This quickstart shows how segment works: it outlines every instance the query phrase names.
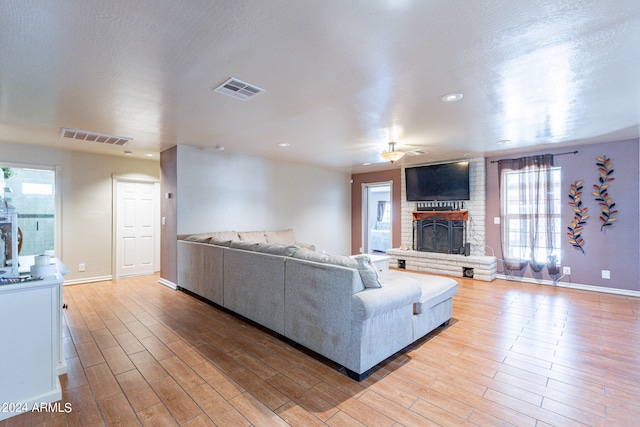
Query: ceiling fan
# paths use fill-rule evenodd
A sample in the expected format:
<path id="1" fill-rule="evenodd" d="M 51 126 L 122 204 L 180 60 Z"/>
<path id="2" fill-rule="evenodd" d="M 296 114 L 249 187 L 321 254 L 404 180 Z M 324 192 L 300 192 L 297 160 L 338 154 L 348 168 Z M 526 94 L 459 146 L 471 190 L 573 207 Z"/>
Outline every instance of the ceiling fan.
<path id="1" fill-rule="evenodd" d="M 410 151 L 405 151 L 397 150 L 396 147 L 397 143 L 391 140 L 388 144 L 388 149 L 379 154 L 382 158 L 392 163 L 399 160 L 403 158 L 405 154 L 414 155 L 426 154 L 425 150 L 418 149 Z"/>

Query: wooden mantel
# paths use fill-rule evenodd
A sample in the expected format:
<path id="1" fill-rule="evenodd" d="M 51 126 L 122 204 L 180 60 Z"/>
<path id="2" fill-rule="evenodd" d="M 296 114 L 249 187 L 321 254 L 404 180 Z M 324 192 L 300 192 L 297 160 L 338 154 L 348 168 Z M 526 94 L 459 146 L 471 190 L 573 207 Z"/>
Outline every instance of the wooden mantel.
<path id="1" fill-rule="evenodd" d="M 468 210 L 453 210 L 451 211 L 416 211 L 412 212 L 413 220 L 419 220 L 438 217 L 439 218 L 443 218 L 449 220 L 468 220 Z"/>

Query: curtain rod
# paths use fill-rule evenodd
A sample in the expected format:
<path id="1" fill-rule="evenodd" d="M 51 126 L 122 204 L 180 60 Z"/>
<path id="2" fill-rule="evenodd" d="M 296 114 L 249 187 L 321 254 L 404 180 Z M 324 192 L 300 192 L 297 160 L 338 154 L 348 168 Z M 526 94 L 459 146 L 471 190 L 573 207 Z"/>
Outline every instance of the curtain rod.
<path id="1" fill-rule="evenodd" d="M 557 154 L 552 155 L 554 156 L 558 156 L 570 154 L 576 154 L 578 153 L 577 149 L 576 151 L 569 152 L 565 152 Z M 489 162 L 491 163 L 497 163 L 503 160 L 513 160 L 514 159 L 502 159 L 502 160 L 492 161 Z"/>

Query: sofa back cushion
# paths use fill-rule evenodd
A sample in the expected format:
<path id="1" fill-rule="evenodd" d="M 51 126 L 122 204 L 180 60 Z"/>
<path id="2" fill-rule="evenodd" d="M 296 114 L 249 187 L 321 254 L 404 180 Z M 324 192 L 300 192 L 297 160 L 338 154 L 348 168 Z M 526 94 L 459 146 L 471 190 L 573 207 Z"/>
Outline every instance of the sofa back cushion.
<path id="1" fill-rule="evenodd" d="M 231 240 L 229 247 L 233 249 L 240 249 L 248 251 L 256 251 L 258 247 L 259 243 L 257 242 L 238 240 L 233 240 L 232 242 Z"/>
<path id="2" fill-rule="evenodd" d="M 219 244 L 211 242 L 211 240 L 220 241 L 225 241 L 238 240 L 238 233 L 235 231 L 220 231 L 216 232 L 210 232 L 193 234 L 186 237 L 182 240 L 201 243 L 208 243 Z"/>
<path id="3" fill-rule="evenodd" d="M 211 238 L 211 233 L 199 233 L 201 234 L 196 234 L 190 235 L 184 238 L 183 240 L 188 242 L 205 243 L 209 243 Z"/>
<path id="4" fill-rule="evenodd" d="M 245 241 L 247 241 L 259 243 L 267 243 L 267 242 L 264 231 L 250 231 L 246 232 L 238 232 L 238 236 L 240 240 Z"/>
<path id="5" fill-rule="evenodd" d="M 365 288 L 380 288 L 381 285 L 378 279 L 377 272 L 369 257 L 359 257 L 353 258 L 345 256 L 334 256 L 320 253 L 304 248 L 299 248 L 293 255 L 294 258 L 323 263 L 342 266 L 358 270 L 363 284 Z"/>
<path id="6" fill-rule="evenodd" d="M 266 242 L 271 243 L 277 243 L 281 244 L 290 245 L 295 243 L 295 237 L 294 233 L 292 229 L 284 229 L 286 230 L 266 231 L 264 233 L 266 240 Z"/>
<path id="7" fill-rule="evenodd" d="M 216 239 L 226 241 L 236 240 L 239 239 L 238 234 L 238 232 L 234 231 L 220 231 L 216 232 L 208 233 L 211 235 L 212 239 Z"/>
<path id="8" fill-rule="evenodd" d="M 299 247 L 295 245 L 288 245 L 273 243 L 258 243 L 256 250 L 258 252 L 270 254 L 275 255 L 288 257 L 292 256 Z"/>
<path id="9" fill-rule="evenodd" d="M 209 242 L 209 244 L 219 246 L 226 247 L 230 247 L 231 242 L 235 240 L 222 239 L 214 237 L 213 236 Z"/>

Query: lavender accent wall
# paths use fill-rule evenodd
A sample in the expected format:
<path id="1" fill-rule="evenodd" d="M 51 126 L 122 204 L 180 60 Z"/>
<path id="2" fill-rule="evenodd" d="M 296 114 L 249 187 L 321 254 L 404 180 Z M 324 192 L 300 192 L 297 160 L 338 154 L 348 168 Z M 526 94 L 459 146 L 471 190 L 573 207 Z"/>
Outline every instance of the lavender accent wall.
<path id="1" fill-rule="evenodd" d="M 499 196 L 497 164 L 490 161 L 546 153 L 557 154 L 562 152 L 578 150 L 577 154 L 555 156 L 555 165 L 562 167 L 562 224 L 561 265 L 570 267 L 572 275 L 561 278 L 561 282 L 627 290 L 640 291 L 640 232 L 639 221 L 640 208 L 639 139 L 626 141 L 614 142 L 572 147 L 568 149 L 553 149 L 487 158 L 487 175 L 486 184 L 487 194 L 486 237 L 486 255 L 493 255 L 492 248 L 498 258 L 498 273 L 504 273 L 504 267 L 500 260 L 501 255 L 500 242 L 500 225 L 494 224 L 494 217 L 499 217 Z M 601 231 L 600 207 L 591 194 L 599 176 L 596 161 L 597 156 L 610 156 L 613 165 L 615 181 L 610 184 L 609 192 L 619 212 L 617 222 Z M 583 206 L 587 207 L 590 216 L 583 232 L 585 254 L 574 248 L 568 241 L 566 233 L 574 214 L 568 204 L 570 200 L 568 196 L 571 184 L 580 179 L 584 181 L 583 196 Z M 535 278 L 528 269 L 524 277 L 542 280 L 553 280 L 546 271 Z M 610 270 L 610 279 L 602 279 L 602 270 Z"/>

